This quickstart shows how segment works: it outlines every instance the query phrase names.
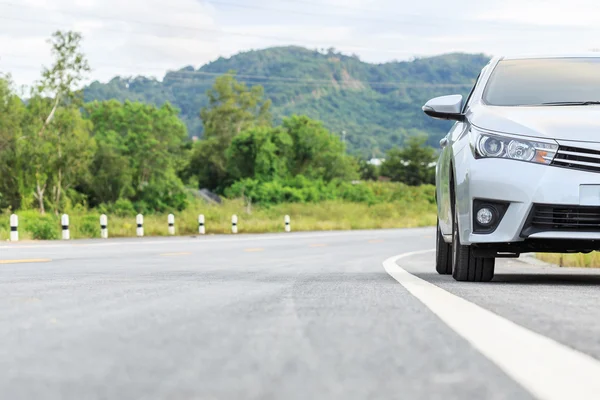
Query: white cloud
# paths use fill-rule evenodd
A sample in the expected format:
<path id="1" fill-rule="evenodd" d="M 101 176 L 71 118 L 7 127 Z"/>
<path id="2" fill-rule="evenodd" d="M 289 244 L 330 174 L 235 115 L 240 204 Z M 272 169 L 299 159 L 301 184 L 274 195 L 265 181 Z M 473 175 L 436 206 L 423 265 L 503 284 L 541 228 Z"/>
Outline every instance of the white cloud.
<path id="1" fill-rule="evenodd" d="M 595 12 L 597 0 L 573 0 L 568 3 L 558 0 L 431 0 L 423 3 L 393 0 L 191 0 L 20 0 L 8 0 L 0 5 L 0 72 L 10 72 L 18 84 L 30 84 L 38 77 L 41 66 L 51 62 L 47 39 L 55 29 L 71 29 L 81 31 L 85 37 L 83 46 L 93 68 L 93 79 L 107 80 L 116 75 L 149 75 L 161 78 L 167 69 L 176 69 L 188 65 L 198 66 L 222 56 L 229 56 L 244 50 L 292 44 L 315 48 L 334 47 L 346 53 L 357 53 L 363 60 L 378 62 L 454 51 L 483 52 L 487 54 L 557 52 L 580 52 L 599 47 L 600 13 Z"/>
<path id="2" fill-rule="evenodd" d="M 566 2 L 555 1 L 551 2 L 540 0 L 529 0 L 525 1 L 507 0 L 502 2 L 492 3 L 489 8 L 475 15 L 476 18 L 487 21 L 508 22 L 555 27 L 560 30 L 565 27 L 578 28 L 588 28 L 597 26 L 600 22 L 600 13 L 598 13 L 598 5 L 596 0 L 577 0 Z"/>

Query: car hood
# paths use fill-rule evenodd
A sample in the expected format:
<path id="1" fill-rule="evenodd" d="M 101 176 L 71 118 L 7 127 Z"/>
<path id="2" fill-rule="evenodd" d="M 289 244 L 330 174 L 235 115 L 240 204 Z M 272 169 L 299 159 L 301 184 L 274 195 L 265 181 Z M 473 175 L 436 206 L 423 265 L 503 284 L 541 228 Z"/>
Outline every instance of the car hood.
<path id="1" fill-rule="evenodd" d="M 472 108 L 467 117 L 474 126 L 491 131 L 527 136 L 560 140 L 600 142 L 600 106 L 593 105 L 585 106 L 558 106 L 506 107 L 478 105 Z"/>

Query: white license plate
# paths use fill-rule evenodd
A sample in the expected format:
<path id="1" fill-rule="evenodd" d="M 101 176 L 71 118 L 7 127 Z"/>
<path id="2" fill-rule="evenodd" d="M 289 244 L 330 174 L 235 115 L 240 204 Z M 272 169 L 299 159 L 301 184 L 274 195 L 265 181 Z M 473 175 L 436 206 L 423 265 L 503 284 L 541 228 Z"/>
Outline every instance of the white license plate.
<path id="1" fill-rule="evenodd" d="M 600 206 L 600 185 L 580 185 L 580 205 L 585 206 Z"/>

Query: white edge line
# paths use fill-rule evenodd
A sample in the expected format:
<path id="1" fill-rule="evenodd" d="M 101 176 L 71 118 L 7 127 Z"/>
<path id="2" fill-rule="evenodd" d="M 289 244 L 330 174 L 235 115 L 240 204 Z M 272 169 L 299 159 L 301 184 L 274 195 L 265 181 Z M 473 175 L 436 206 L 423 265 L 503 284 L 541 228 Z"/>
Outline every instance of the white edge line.
<path id="1" fill-rule="evenodd" d="M 411 274 L 397 264 L 399 260 L 433 251 L 431 250 L 407 253 L 390 258 L 382 262 L 386 272 L 396 280 L 458 334 L 464 338 L 476 349 L 532 394 L 540 399 L 555 400 L 570 400 L 600 398 L 600 361 L 537 333 L 531 331 Z"/>

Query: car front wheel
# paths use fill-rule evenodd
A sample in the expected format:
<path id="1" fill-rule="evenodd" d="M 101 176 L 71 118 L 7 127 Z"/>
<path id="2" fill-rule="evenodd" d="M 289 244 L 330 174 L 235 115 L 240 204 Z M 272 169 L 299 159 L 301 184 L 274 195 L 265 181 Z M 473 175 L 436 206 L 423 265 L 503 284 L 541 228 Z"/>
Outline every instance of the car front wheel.
<path id="1" fill-rule="evenodd" d="M 458 281 L 479 282 L 488 282 L 493 279 L 495 266 L 495 258 L 474 257 L 471 246 L 460 244 L 460 234 L 458 226 L 458 211 L 455 206 L 453 218 L 453 240 L 452 244 L 453 260 L 453 278 Z"/>

